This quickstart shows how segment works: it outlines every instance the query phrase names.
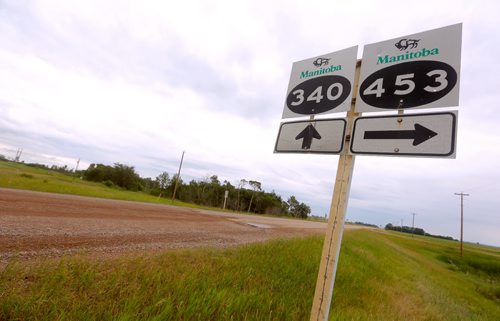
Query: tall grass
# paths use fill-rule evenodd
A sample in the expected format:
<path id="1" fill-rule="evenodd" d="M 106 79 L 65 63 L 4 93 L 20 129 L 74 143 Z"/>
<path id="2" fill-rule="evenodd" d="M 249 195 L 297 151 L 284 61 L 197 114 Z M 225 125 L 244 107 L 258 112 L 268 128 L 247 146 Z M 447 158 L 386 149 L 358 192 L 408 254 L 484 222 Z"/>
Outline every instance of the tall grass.
<path id="1" fill-rule="evenodd" d="M 497 320 L 500 310 L 500 298 L 485 294 L 480 287 L 493 287 L 500 290 L 500 261 L 497 260 L 500 249 L 496 249 L 496 255 L 484 255 L 469 249 L 464 259 L 460 259 L 456 242 L 439 240 L 426 237 L 411 237 L 397 232 L 373 231 L 352 231 L 349 238 L 342 250 L 334 303 L 337 311 L 335 320 Z M 489 278 L 484 278 L 479 274 L 473 274 L 455 269 L 453 265 L 440 259 L 444 254 L 451 255 L 458 261 L 463 262 L 470 258 L 480 265 L 485 263 L 496 266 L 496 272 L 491 274 Z"/>
<path id="2" fill-rule="evenodd" d="M 113 260 L 94 261 L 84 257 L 64 259 L 60 262 L 48 261 L 29 266 L 19 263 L 9 265 L 2 274 L 0 283 L 0 319 L 73 320 L 278 320 L 301 320 L 307 318 L 315 277 L 315 264 L 321 241 L 317 238 L 308 240 L 278 241 L 224 250 L 210 249 L 174 251 L 151 257 L 143 256 L 127 256 Z"/>
<path id="3" fill-rule="evenodd" d="M 322 237 L 310 237 L 305 239 L 281 240 L 227 249 L 199 249 L 170 251 L 158 254 L 130 255 L 109 259 L 98 259 L 85 255 L 30 263 L 20 262 L 9 264 L 0 275 L 0 320 L 308 320 L 313 297 L 322 244 Z M 410 238 L 399 234 L 362 230 L 346 231 L 340 257 L 330 320 L 497 320 L 500 313 L 499 297 L 484 289 L 499 289 L 499 249 L 482 252 L 482 248 L 466 246 L 466 257 L 460 261 L 455 243 L 421 237 Z M 451 256 L 451 261 L 442 257 Z"/>

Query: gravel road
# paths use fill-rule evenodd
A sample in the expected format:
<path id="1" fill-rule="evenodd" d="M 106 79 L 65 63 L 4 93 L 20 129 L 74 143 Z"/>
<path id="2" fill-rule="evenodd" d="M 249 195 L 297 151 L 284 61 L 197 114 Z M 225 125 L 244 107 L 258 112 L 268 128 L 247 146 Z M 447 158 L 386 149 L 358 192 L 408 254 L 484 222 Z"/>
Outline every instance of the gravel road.
<path id="1" fill-rule="evenodd" d="M 325 233 L 326 223 L 249 215 L 242 215 L 211 211 L 135 202 L 110 200 L 86 197 L 0 188 L 0 263 L 5 263 L 14 258 L 50 257 L 79 252 L 102 254 L 111 254 L 138 251 L 205 246 L 225 247 L 277 238 L 285 238 Z"/>

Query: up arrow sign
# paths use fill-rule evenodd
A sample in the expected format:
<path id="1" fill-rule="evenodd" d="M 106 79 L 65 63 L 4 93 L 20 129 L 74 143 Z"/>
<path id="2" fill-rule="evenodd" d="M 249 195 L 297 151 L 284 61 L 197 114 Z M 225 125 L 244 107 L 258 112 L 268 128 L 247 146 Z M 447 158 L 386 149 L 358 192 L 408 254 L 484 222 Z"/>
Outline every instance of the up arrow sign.
<path id="1" fill-rule="evenodd" d="M 282 123 L 278 135 L 275 147 L 275 153 L 309 153 L 332 154 L 338 154 L 342 151 L 344 144 L 344 140 L 347 123 L 345 119 L 319 119 L 315 120 L 299 121 Z"/>
<path id="2" fill-rule="evenodd" d="M 312 124 L 309 124 L 304 130 L 295 137 L 295 140 L 303 139 L 302 144 L 302 149 L 310 149 L 311 147 L 312 142 L 313 138 L 320 139 L 321 139 L 321 136 Z"/>
<path id="3" fill-rule="evenodd" d="M 419 124 L 415 123 L 414 126 L 414 130 L 406 130 L 372 131 L 365 131 L 364 135 L 364 139 L 413 139 L 413 146 L 416 146 L 439 134 Z"/>

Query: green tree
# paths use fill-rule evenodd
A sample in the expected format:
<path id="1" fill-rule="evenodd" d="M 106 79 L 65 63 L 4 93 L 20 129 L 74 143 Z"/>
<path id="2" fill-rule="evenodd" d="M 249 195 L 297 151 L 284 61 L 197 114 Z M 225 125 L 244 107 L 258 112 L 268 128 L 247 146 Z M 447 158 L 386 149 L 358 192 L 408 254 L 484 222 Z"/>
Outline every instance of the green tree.
<path id="1" fill-rule="evenodd" d="M 237 211 L 239 211 L 241 210 L 240 203 L 240 199 L 241 189 L 245 187 L 248 183 L 249 182 L 245 179 L 240 179 L 240 181 L 238 183 L 237 201 Z"/>
<path id="2" fill-rule="evenodd" d="M 110 166 L 105 165 L 101 164 L 90 164 L 90 165 L 84 174 L 84 178 L 87 180 L 97 182 L 102 182 L 108 180 L 112 180 L 113 172 L 113 168 Z"/>
<path id="3" fill-rule="evenodd" d="M 119 163 L 115 163 L 113 169 L 112 180 L 115 184 L 128 190 L 142 190 L 142 186 L 140 184 L 140 177 L 135 171 L 134 167 Z"/>
<path id="4" fill-rule="evenodd" d="M 301 203 L 295 207 L 294 215 L 295 217 L 304 219 L 307 218 L 311 211 L 309 206 L 303 203 Z"/>
<path id="5" fill-rule="evenodd" d="M 292 216 L 295 211 L 295 209 L 299 204 L 299 203 L 295 196 L 291 195 L 293 196 L 290 196 L 286 203 L 288 214 L 289 212 Z"/>
<path id="6" fill-rule="evenodd" d="M 156 177 L 156 181 L 160 190 L 159 197 L 158 195 L 159 199 L 162 195 L 162 193 L 164 193 L 171 184 L 171 181 L 168 173 L 166 172 L 162 172 L 161 174 Z"/>
<path id="7" fill-rule="evenodd" d="M 247 212 L 251 212 L 250 211 L 255 194 L 257 191 L 261 191 L 261 183 L 257 181 L 250 180 L 248 183 L 251 187 L 253 191 L 251 197 L 249 205 L 248 210 Z"/>
<path id="8" fill-rule="evenodd" d="M 288 211 L 293 217 L 300 218 L 307 218 L 307 217 L 311 212 L 310 207 L 307 205 L 298 201 L 295 196 L 292 195 L 288 200 L 286 206 L 287 204 Z"/>

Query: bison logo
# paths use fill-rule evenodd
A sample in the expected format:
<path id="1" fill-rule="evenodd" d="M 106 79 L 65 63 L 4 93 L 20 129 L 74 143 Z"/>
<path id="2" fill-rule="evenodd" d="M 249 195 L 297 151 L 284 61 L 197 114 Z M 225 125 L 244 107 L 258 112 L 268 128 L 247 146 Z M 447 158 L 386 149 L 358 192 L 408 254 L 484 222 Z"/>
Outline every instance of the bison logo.
<path id="1" fill-rule="evenodd" d="M 420 39 L 401 39 L 400 41 L 395 44 L 395 47 L 399 49 L 401 51 L 408 49 L 413 49 L 418 47 L 418 41 L 419 43 Z"/>
<path id="2" fill-rule="evenodd" d="M 318 58 L 313 62 L 314 66 L 315 66 L 319 68 L 319 67 L 328 65 L 330 60 L 330 58 Z"/>

